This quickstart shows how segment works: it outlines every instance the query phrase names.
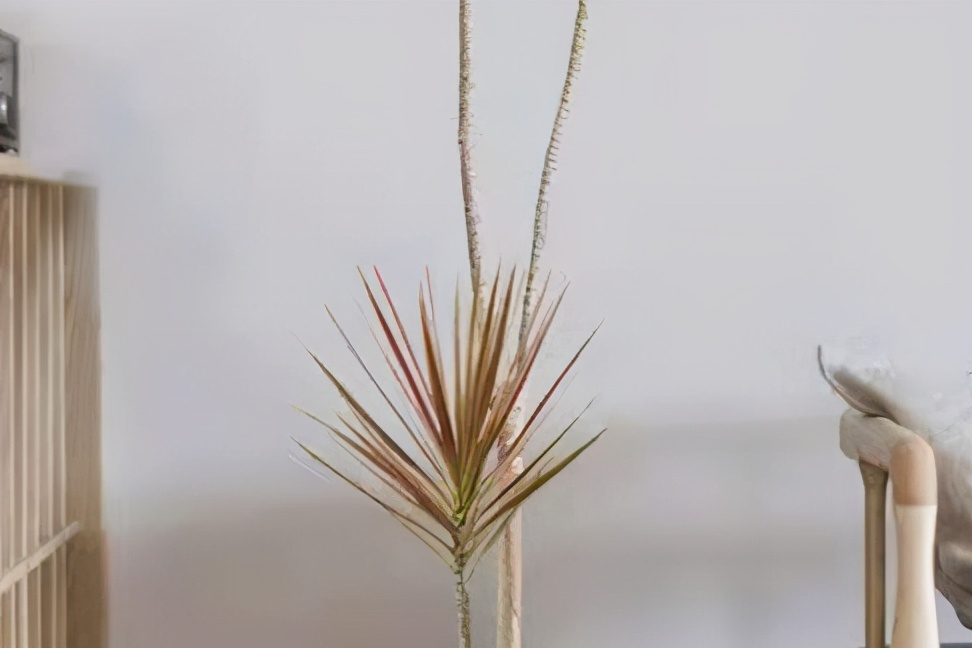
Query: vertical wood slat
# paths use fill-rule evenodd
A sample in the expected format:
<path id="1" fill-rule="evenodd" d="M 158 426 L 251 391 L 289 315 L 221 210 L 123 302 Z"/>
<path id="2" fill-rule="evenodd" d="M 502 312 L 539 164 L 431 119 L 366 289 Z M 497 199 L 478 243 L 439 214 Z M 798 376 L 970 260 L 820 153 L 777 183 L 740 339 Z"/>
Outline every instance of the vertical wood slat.
<path id="1" fill-rule="evenodd" d="M 35 435 L 33 397 L 34 399 L 33 358 L 34 354 L 33 301 L 31 238 L 31 227 L 32 223 L 30 186 L 25 184 L 23 193 L 21 230 L 22 288 L 21 332 L 22 338 L 21 384 L 22 464 L 21 494 L 22 528 L 22 555 L 29 555 L 35 543 L 33 535 L 33 505 L 34 443 Z M 36 643 L 32 614 L 33 610 L 33 573 L 23 581 L 22 619 L 24 624 L 22 631 L 27 648 L 32 648 Z"/>
<path id="2" fill-rule="evenodd" d="M 31 553 L 40 544 L 38 475 L 40 466 L 40 453 L 39 442 L 40 434 L 39 407 L 40 385 L 38 373 L 39 339 L 38 297 L 37 280 L 39 265 L 37 257 L 37 239 L 39 212 L 36 187 L 27 184 L 25 193 L 23 245 L 25 301 L 24 320 L 24 348 L 25 357 L 23 365 L 24 389 L 25 450 L 26 454 L 24 490 L 26 498 L 24 504 L 26 527 L 26 553 Z M 40 585 L 38 572 L 34 570 L 25 581 L 27 625 L 27 641 L 30 648 L 38 646 L 40 641 L 39 594 Z"/>
<path id="3" fill-rule="evenodd" d="M 16 559 L 14 551 L 13 483 L 14 441 L 13 380 L 14 376 L 12 362 L 14 343 L 13 319 L 14 315 L 13 300 L 14 281 L 12 248 L 14 240 L 13 200 L 14 184 L 8 181 L 0 182 L 0 350 L 0 358 L 4 358 L 0 366 L 0 573 L 11 567 Z M 16 629 L 13 619 L 15 608 L 13 592 L 0 594 L 0 646 L 13 646 Z"/>
<path id="4" fill-rule="evenodd" d="M 41 220 L 42 216 L 41 186 L 32 183 L 28 187 L 28 220 L 27 231 L 28 309 L 29 360 L 27 370 L 30 377 L 29 389 L 29 454 L 30 458 L 28 484 L 29 499 L 28 506 L 30 527 L 28 531 L 29 552 L 33 553 L 41 544 L 42 501 L 41 497 L 42 443 L 43 434 L 41 357 L 42 353 L 41 304 L 42 300 L 40 246 Z M 29 641 L 31 648 L 41 646 L 42 621 L 41 616 L 41 572 L 35 569 L 28 580 Z"/>
<path id="5" fill-rule="evenodd" d="M 68 579 L 67 634 L 68 648 L 107 648 L 107 628 L 105 550 L 101 523 L 102 507 L 101 466 L 101 387 L 100 315 L 98 281 L 97 225 L 94 190 L 68 186 L 64 191 L 64 226 L 63 230 L 65 311 L 64 319 L 66 402 L 66 503 L 68 520 L 82 522 L 83 530 L 67 547 Z"/>
<path id="6" fill-rule="evenodd" d="M 64 187 L 58 186 L 56 193 L 57 204 L 54 213 L 55 222 L 53 248 L 55 256 L 55 292 L 57 296 L 54 339 L 58 356 L 63 361 L 56 363 L 54 416 L 55 424 L 55 475 L 57 496 L 56 503 L 56 519 L 58 528 L 64 528 L 68 524 L 66 504 L 66 409 L 65 334 L 65 302 L 64 223 Z M 55 648 L 67 648 L 67 587 L 66 548 L 62 547 L 57 550 L 54 560 L 56 577 L 57 608 L 60 612 L 57 616 L 55 625 L 56 637 L 54 644 Z"/>
<path id="7" fill-rule="evenodd" d="M 43 505 L 41 523 L 41 536 L 48 540 L 59 531 L 54 519 L 54 511 L 56 492 L 54 488 L 54 419 L 53 415 L 55 347 L 53 338 L 56 304 L 58 300 L 54 292 L 54 259 L 53 247 L 54 207 L 52 187 L 45 185 L 42 189 L 42 202 L 39 237 L 40 263 L 41 273 L 40 280 L 42 300 L 40 329 L 43 341 L 41 361 L 42 369 L 42 443 L 41 500 Z M 47 560 L 41 567 L 41 645 L 53 648 L 55 639 L 57 586 L 54 560 Z"/>
<path id="8" fill-rule="evenodd" d="M 14 216 L 17 220 L 18 237 L 14 247 L 16 256 L 14 263 L 16 283 L 14 312 L 15 316 L 15 336 L 19 343 L 15 345 L 14 364 L 18 379 L 14 381 L 16 394 L 14 403 L 18 413 L 15 434 L 18 444 L 18 456 L 16 460 L 17 484 L 16 512 L 17 524 L 17 556 L 24 556 L 28 553 L 27 470 L 29 463 L 27 439 L 29 435 L 26 397 L 28 393 L 27 357 L 26 322 L 28 310 L 27 301 L 27 260 L 25 255 L 27 235 L 28 206 L 27 184 L 19 183 Z M 17 643 L 20 648 L 29 648 L 28 581 L 23 579 L 16 588 L 17 616 Z"/>
<path id="9" fill-rule="evenodd" d="M 11 309 L 8 315 L 10 344 L 8 357 L 9 399 L 9 443 L 8 520 L 10 524 L 10 530 L 8 547 L 11 565 L 19 558 L 19 533 L 20 525 L 17 502 L 19 484 L 17 467 L 19 448 L 19 413 L 17 405 L 17 355 L 19 347 L 19 317 L 17 309 L 19 302 L 19 274 L 17 266 L 19 234 L 18 204 L 19 190 L 15 185 L 11 185 L 9 206 L 10 238 L 8 245 L 11 273 L 9 279 Z M 18 625 L 19 613 L 18 588 L 9 591 L 10 616 L 10 644 L 15 645 L 20 643 Z"/>

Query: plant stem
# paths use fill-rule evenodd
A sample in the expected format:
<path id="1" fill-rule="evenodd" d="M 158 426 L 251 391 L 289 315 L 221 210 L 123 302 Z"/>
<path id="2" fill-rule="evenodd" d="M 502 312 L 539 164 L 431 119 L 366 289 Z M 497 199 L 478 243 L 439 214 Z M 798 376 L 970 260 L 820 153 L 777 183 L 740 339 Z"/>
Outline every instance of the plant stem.
<path id="1" fill-rule="evenodd" d="M 498 571 L 497 633 L 496 642 L 498 648 L 520 647 L 521 643 L 522 583 L 522 509 L 517 509 L 504 529 L 498 560 Z"/>
<path id="2" fill-rule="evenodd" d="M 472 648 L 470 621 L 470 609 L 469 596 L 466 589 L 464 572 L 458 572 L 456 584 L 456 598 L 458 622 L 459 644 L 460 648 Z"/>
<path id="3" fill-rule="evenodd" d="M 473 186 L 474 173 L 472 169 L 470 133 L 471 127 L 471 108 L 470 95 L 472 90 L 470 52 L 471 48 L 471 17 L 470 0 L 460 0 L 459 23 L 459 111 L 458 142 L 460 158 L 461 185 L 463 198 L 471 281 L 474 295 L 478 298 L 480 291 L 480 262 L 481 258 L 479 246 L 478 225 L 479 219 L 476 207 Z"/>
<path id="4" fill-rule="evenodd" d="M 585 0 L 578 0 L 578 4 L 567 70 L 558 106 L 545 155 L 535 211 L 534 228 L 527 278 L 526 290 L 524 295 L 520 333 L 522 339 L 528 321 L 531 307 L 532 289 L 537 271 L 540 252 L 543 246 L 546 232 L 548 203 L 547 193 L 555 171 L 562 127 L 569 114 L 569 106 L 573 91 L 573 83 L 580 70 L 581 59 L 586 38 L 587 9 Z"/>
<path id="5" fill-rule="evenodd" d="M 555 170 L 562 126 L 568 115 L 574 80 L 579 71 L 586 35 L 587 8 L 585 0 L 578 0 L 578 4 L 566 75 L 544 160 L 535 212 L 533 236 L 519 331 L 519 344 L 524 345 L 531 312 L 533 288 L 546 231 L 548 206 L 547 193 Z M 500 549 L 498 571 L 497 648 L 521 648 L 522 582 L 522 512 L 517 510 L 504 530 Z M 522 422 L 522 404 L 518 404 L 510 426 L 500 435 L 498 451 L 502 460 L 508 456 L 513 437 Z M 523 467 L 518 457 L 508 476 L 511 480 Z"/>

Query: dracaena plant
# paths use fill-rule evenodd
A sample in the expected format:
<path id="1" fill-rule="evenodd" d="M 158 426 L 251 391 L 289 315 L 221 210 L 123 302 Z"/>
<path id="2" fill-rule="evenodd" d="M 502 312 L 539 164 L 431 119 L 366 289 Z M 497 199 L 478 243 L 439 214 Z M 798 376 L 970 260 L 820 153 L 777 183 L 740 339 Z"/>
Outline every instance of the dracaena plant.
<path id="1" fill-rule="evenodd" d="M 348 408 L 328 420 L 300 410 L 325 427 L 339 448 L 327 454 L 299 444 L 310 458 L 374 501 L 434 551 L 455 575 L 460 647 L 471 647 L 469 598 L 466 586 L 474 567 L 502 532 L 507 521 L 523 502 L 570 464 L 600 436 L 600 432 L 567 453 L 560 453 L 561 442 L 580 418 L 580 414 L 541 445 L 533 442 L 537 432 L 544 427 L 556 395 L 593 335 L 588 337 L 523 416 L 514 415 L 563 298 L 563 292 L 548 297 L 547 283 L 540 288 L 521 337 L 515 311 L 524 298 L 514 271 L 496 276 L 481 298 L 474 296 L 471 308 L 463 308 L 458 288 L 454 305 L 447 314 L 453 339 L 442 345 L 428 272 L 418 300 L 420 326 L 413 336 L 408 334 L 379 271 L 375 270 L 375 286 L 361 273 L 374 321 L 372 335 L 384 359 L 386 381 L 364 359 L 329 309 L 328 313 L 378 397 L 380 407 L 369 407 L 343 383 L 330 364 L 310 353 Z M 509 452 L 497 453 L 497 441 L 513 427 Z M 518 457 L 527 457 L 522 472 L 511 474 L 511 463 Z"/>

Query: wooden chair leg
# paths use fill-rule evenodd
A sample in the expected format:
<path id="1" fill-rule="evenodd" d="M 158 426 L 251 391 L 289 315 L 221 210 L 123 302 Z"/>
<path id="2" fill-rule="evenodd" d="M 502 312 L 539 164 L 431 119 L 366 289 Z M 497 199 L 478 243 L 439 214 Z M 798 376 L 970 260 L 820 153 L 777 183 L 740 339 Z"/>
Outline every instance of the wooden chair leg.
<path id="1" fill-rule="evenodd" d="M 917 436 L 914 440 L 897 445 L 892 451 L 889 463 L 889 473 L 893 488 L 898 567 L 897 590 L 891 648 L 939 648 L 933 565 L 937 504 L 937 485 L 935 459 L 932 448 Z"/>
<path id="2" fill-rule="evenodd" d="M 877 466 L 861 461 L 859 464 L 865 489 L 865 648 L 885 648 L 885 562 L 886 496 L 888 477 L 887 472 Z"/>

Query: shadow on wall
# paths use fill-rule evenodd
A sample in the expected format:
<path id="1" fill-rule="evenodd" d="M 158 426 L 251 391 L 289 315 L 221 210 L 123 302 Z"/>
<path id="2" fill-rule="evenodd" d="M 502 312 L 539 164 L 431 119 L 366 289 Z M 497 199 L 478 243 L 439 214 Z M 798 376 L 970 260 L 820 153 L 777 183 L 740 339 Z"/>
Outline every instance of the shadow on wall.
<path id="1" fill-rule="evenodd" d="M 528 645 L 562 648 L 713 645 L 731 647 L 857 645 L 862 635 L 860 485 L 856 467 L 838 453 L 836 418 L 635 433 L 631 426 L 620 425 L 526 510 L 525 640 Z M 111 539 L 117 572 L 112 575 L 112 630 L 117 644 L 148 648 L 230 646 L 236 647 L 361 648 L 389 645 L 413 648 L 455 645 L 451 576 L 427 550 L 378 509 L 346 493 L 343 484 L 321 484 L 308 475 L 305 490 L 290 500 L 240 502 L 202 495 L 159 517 L 164 523 L 142 523 Z M 493 565 L 484 561 L 473 583 L 475 646 L 493 645 Z M 946 639 L 951 609 L 944 610 Z"/>
<path id="2" fill-rule="evenodd" d="M 256 503 L 246 511 L 240 505 L 168 527 L 139 529 L 129 537 L 114 540 L 123 545 L 123 579 L 114 581 L 112 624 L 120 645 L 136 645 L 146 648 L 224 646 L 243 648 L 274 646 L 344 647 L 453 645 L 450 575 L 423 546 L 413 547 L 396 524 L 364 505 L 314 506 L 302 502 L 298 505 Z"/>

